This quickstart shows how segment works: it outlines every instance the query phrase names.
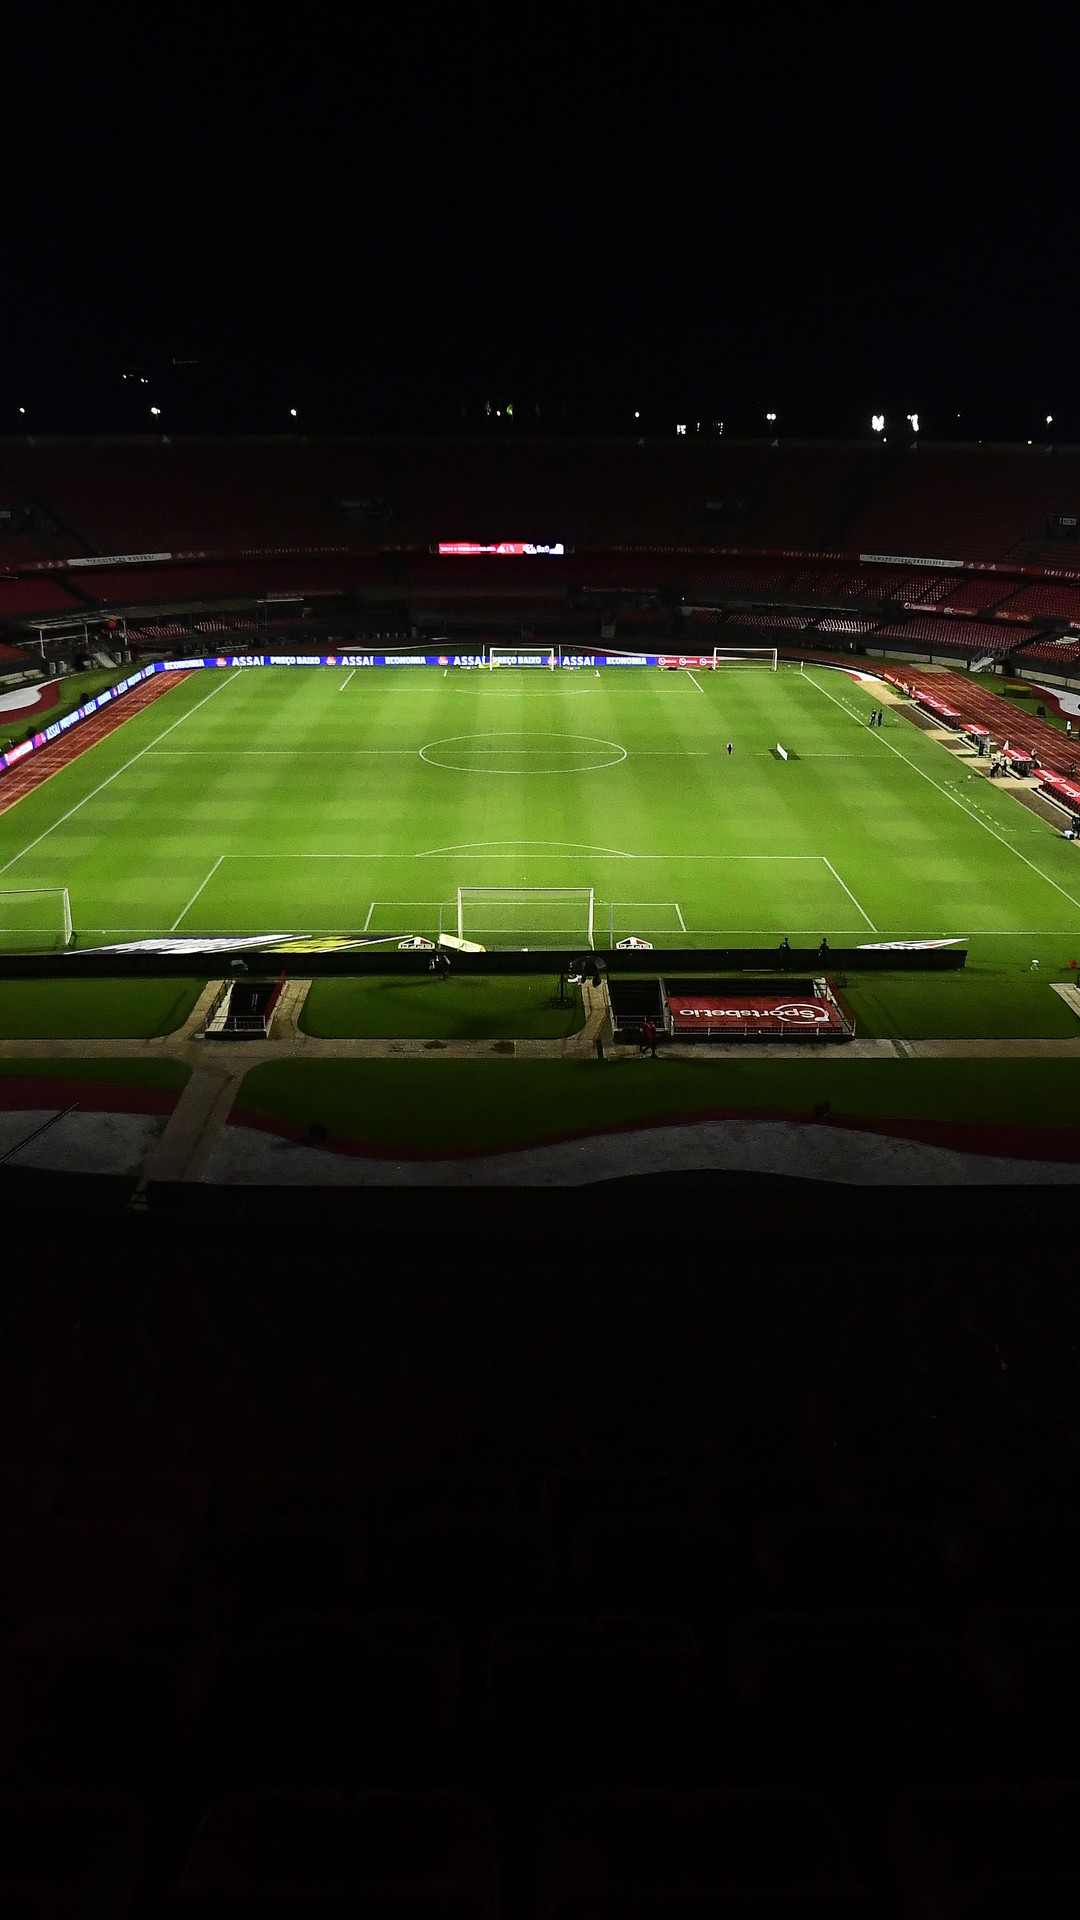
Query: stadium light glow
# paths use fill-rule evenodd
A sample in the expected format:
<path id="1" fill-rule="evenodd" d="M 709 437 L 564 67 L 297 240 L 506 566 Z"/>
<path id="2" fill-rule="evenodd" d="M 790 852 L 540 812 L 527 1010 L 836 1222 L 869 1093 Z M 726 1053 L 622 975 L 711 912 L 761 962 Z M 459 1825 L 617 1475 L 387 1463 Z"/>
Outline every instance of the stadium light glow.
<path id="1" fill-rule="evenodd" d="M 23 406 L 20 406 L 18 410 L 21 415 L 25 415 L 27 409 Z"/>
<path id="2" fill-rule="evenodd" d="M 635 410 L 634 416 L 635 420 L 640 419 L 640 412 Z"/>
<path id="3" fill-rule="evenodd" d="M 154 417 L 160 416 L 161 410 L 158 406 L 150 406 L 150 412 Z"/>
<path id="4" fill-rule="evenodd" d="M 1053 417 L 1051 414 L 1047 414 L 1046 419 L 1046 424 L 1049 425 L 1053 423 Z"/>
<path id="5" fill-rule="evenodd" d="M 766 413 L 766 418 L 767 422 L 773 423 L 776 421 L 777 417 L 776 413 L 771 411 Z"/>
<path id="6" fill-rule="evenodd" d="M 916 413 L 912 413 L 906 416 L 914 432 L 918 434 L 919 428 L 919 415 Z"/>
<path id="7" fill-rule="evenodd" d="M 874 414 L 871 418 L 871 427 L 876 432 L 883 432 L 885 424 L 885 416 L 882 414 Z"/>
<path id="8" fill-rule="evenodd" d="M 293 406 L 290 410 L 290 417 L 297 418 L 297 409 Z"/>
<path id="9" fill-rule="evenodd" d="M 687 428 L 685 423 L 676 425 L 676 434 L 686 436 Z"/>

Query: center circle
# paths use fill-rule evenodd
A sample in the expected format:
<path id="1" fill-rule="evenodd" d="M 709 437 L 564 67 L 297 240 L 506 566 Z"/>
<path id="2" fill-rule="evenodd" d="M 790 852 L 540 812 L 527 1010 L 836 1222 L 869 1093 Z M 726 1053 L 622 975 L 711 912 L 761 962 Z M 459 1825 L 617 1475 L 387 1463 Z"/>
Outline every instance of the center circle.
<path id="1" fill-rule="evenodd" d="M 627 749 L 613 742 L 588 736 L 519 731 L 453 736 L 427 744 L 419 750 L 420 757 L 432 766 L 463 772 L 506 774 L 551 773 L 578 773 L 612 767 L 627 758 Z"/>

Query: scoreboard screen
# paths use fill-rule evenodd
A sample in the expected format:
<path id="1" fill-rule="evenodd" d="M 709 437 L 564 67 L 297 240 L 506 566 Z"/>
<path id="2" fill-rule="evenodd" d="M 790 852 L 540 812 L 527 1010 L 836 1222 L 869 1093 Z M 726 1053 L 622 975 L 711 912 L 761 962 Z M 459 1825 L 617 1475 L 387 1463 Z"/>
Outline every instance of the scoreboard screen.
<path id="1" fill-rule="evenodd" d="M 502 556 L 535 556 L 539 555 L 562 556 L 568 551 L 563 543 L 542 544 L 506 541 L 494 543 L 460 542 L 439 542 L 437 549 L 438 555 L 463 556 L 493 555 Z"/>

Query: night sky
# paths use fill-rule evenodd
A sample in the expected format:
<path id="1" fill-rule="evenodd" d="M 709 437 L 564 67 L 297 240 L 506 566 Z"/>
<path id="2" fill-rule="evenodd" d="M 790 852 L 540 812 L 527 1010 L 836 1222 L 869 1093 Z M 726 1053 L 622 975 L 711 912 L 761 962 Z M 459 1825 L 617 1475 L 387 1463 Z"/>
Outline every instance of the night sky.
<path id="1" fill-rule="evenodd" d="M 88 11 L 56 33 L 46 13 L 9 22 L 4 58 L 4 221 L 0 431 L 484 429 L 483 403 L 514 404 L 513 431 L 606 430 L 672 432 L 677 418 L 762 434 L 768 409 L 789 433 L 866 434 L 871 410 L 916 411 L 928 436 L 1080 439 L 1077 301 L 1077 135 L 1067 87 L 1080 49 L 1074 29 L 993 37 L 990 14 L 968 14 L 966 32 L 933 15 L 860 16 L 828 10 L 728 9 L 627 9 L 620 27 L 571 9 L 400 8 L 388 26 L 371 13 L 215 16 L 139 10 L 124 32 Z"/>

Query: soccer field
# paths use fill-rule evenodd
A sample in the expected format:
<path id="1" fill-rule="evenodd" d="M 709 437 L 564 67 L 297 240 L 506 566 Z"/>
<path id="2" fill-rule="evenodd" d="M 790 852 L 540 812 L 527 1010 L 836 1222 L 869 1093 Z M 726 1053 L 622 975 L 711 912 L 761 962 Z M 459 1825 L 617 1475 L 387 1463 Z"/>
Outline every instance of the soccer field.
<path id="1" fill-rule="evenodd" d="M 864 941 L 959 935 L 969 937 L 973 960 L 1064 965 L 1080 941 L 1080 850 L 891 709 L 880 732 L 866 726 L 876 691 L 826 668 L 701 672 L 287 668 L 201 669 L 0 816 L 0 946 L 26 908 L 10 890 L 67 888 L 79 947 L 166 935 L 303 933 L 397 935 L 458 931 L 458 888 L 572 889 L 561 897 L 523 896 L 514 906 L 466 894 L 464 933 L 485 944 L 576 944 L 586 936 L 587 890 L 592 890 L 596 945 L 634 934 L 666 946 Z M 42 941 L 54 930 L 55 903 L 40 896 Z"/>

